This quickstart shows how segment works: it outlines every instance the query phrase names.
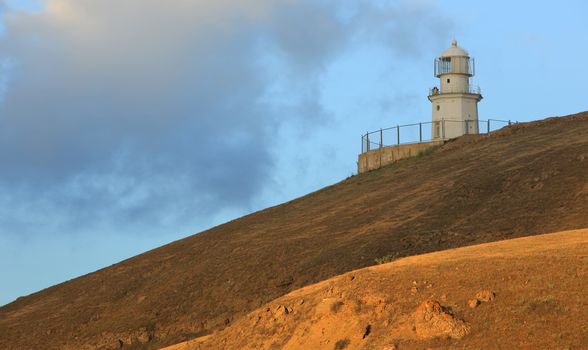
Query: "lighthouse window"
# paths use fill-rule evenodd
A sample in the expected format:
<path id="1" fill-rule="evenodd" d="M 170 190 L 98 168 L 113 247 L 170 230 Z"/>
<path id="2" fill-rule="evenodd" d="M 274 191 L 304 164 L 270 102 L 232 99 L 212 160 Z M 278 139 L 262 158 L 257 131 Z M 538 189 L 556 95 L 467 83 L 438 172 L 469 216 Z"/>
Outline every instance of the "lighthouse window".
<path id="1" fill-rule="evenodd" d="M 436 108 L 438 112 L 440 109 L 440 105 L 437 105 Z"/>
<path id="2" fill-rule="evenodd" d="M 448 77 L 447 82 L 448 83 L 450 83 L 450 79 Z"/>
<path id="3" fill-rule="evenodd" d="M 442 58 L 441 59 L 441 73 L 450 73 L 451 71 L 451 58 L 449 57 L 444 57 Z"/>

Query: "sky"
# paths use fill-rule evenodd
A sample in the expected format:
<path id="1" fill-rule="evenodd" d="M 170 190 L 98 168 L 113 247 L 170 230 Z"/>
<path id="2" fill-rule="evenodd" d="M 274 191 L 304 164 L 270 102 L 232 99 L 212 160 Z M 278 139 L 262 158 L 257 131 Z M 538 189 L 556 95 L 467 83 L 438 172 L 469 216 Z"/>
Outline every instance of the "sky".
<path id="1" fill-rule="evenodd" d="M 432 62 L 455 38 L 476 60 L 475 84 L 481 87 L 484 98 L 479 105 L 479 118 L 527 121 L 588 110 L 586 91 L 588 81 L 587 2 L 402 0 L 397 1 L 273 0 L 0 0 L 0 305 L 42 289 L 110 265 L 140 253 L 269 206 L 273 206 L 345 179 L 356 172 L 356 160 L 361 148 L 361 134 L 384 127 L 431 120 L 428 89 L 435 85 Z"/>

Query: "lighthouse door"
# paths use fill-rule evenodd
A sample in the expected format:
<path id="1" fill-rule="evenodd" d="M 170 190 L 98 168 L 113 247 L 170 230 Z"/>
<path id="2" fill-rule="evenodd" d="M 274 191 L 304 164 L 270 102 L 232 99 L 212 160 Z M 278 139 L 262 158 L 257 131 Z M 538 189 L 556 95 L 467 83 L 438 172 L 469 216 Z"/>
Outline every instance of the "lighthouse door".
<path id="1" fill-rule="evenodd" d="M 477 134 L 477 128 L 476 121 L 474 120 L 466 119 L 464 125 L 464 133 L 467 134 Z"/>

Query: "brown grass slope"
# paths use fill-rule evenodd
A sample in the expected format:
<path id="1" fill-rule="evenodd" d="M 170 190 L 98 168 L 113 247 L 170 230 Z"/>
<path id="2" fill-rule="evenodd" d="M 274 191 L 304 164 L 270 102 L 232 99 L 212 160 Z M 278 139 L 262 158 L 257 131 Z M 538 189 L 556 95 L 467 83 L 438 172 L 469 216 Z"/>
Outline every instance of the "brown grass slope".
<path id="1" fill-rule="evenodd" d="M 448 143 L 429 155 L 405 160 L 388 167 L 352 178 L 290 202 L 258 212 L 146 253 L 112 266 L 20 299 L 0 309 L 0 349 L 108 349 L 117 347 L 147 349 L 175 343 L 220 329 L 242 315 L 288 292 L 342 273 L 373 264 L 375 258 L 387 255 L 405 256 L 526 235 L 588 227 L 588 112 L 572 116 L 516 125 L 489 135 L 463 137 Z"/>
<path id="2" fill-rule="evenodd" d="M 585 293 L 588 288 L 588 229 L 513 239 L 403 258 L 388 264 L 353 271 L 295 291 L 268 304 L 241 318 L 221 332 L 173 346 L 164 350 L 271 349 L 295 350 L 300 349 L 327 350 L 340 349 L 351 350 L 494 349 L 588 349 L 588 300 Z M 422 322 L 415 310 L 426 300 L 437 301 L 454 315 L 429 322 Z M 481 291 L 493 292 L 493 300 L 483 299 Z M 477 307 L 471 307 L 468 302 L 475 299 L 478 294 L 483 301 L 479 300 Z M 459 326 L 455 329 L 443 327 L 448 324 Z"/>

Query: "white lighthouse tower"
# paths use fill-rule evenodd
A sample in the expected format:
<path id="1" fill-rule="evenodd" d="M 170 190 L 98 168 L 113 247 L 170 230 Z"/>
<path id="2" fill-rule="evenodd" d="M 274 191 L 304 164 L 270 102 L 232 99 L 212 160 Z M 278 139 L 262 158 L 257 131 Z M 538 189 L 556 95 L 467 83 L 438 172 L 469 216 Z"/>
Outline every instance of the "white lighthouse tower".
<path id="1" fill-rule="evenodd" d="M 467 134 L 478 134 L 478 103 L 482 98 L 479 87 L 475 89 L 470 88 L 470 78 L 475 75 L 475 60 L 470 58 L 468 52 L 458 46 L 456 40 L 452 41 L 452 46 L 443 52 L 440 57 L 436 58 L 434 64 L 434 75 L 440 79 L 440 87 L 431 88 L 428 98 L 432 104 L 432 136 L 434 140 L 455 138 Z"/>

